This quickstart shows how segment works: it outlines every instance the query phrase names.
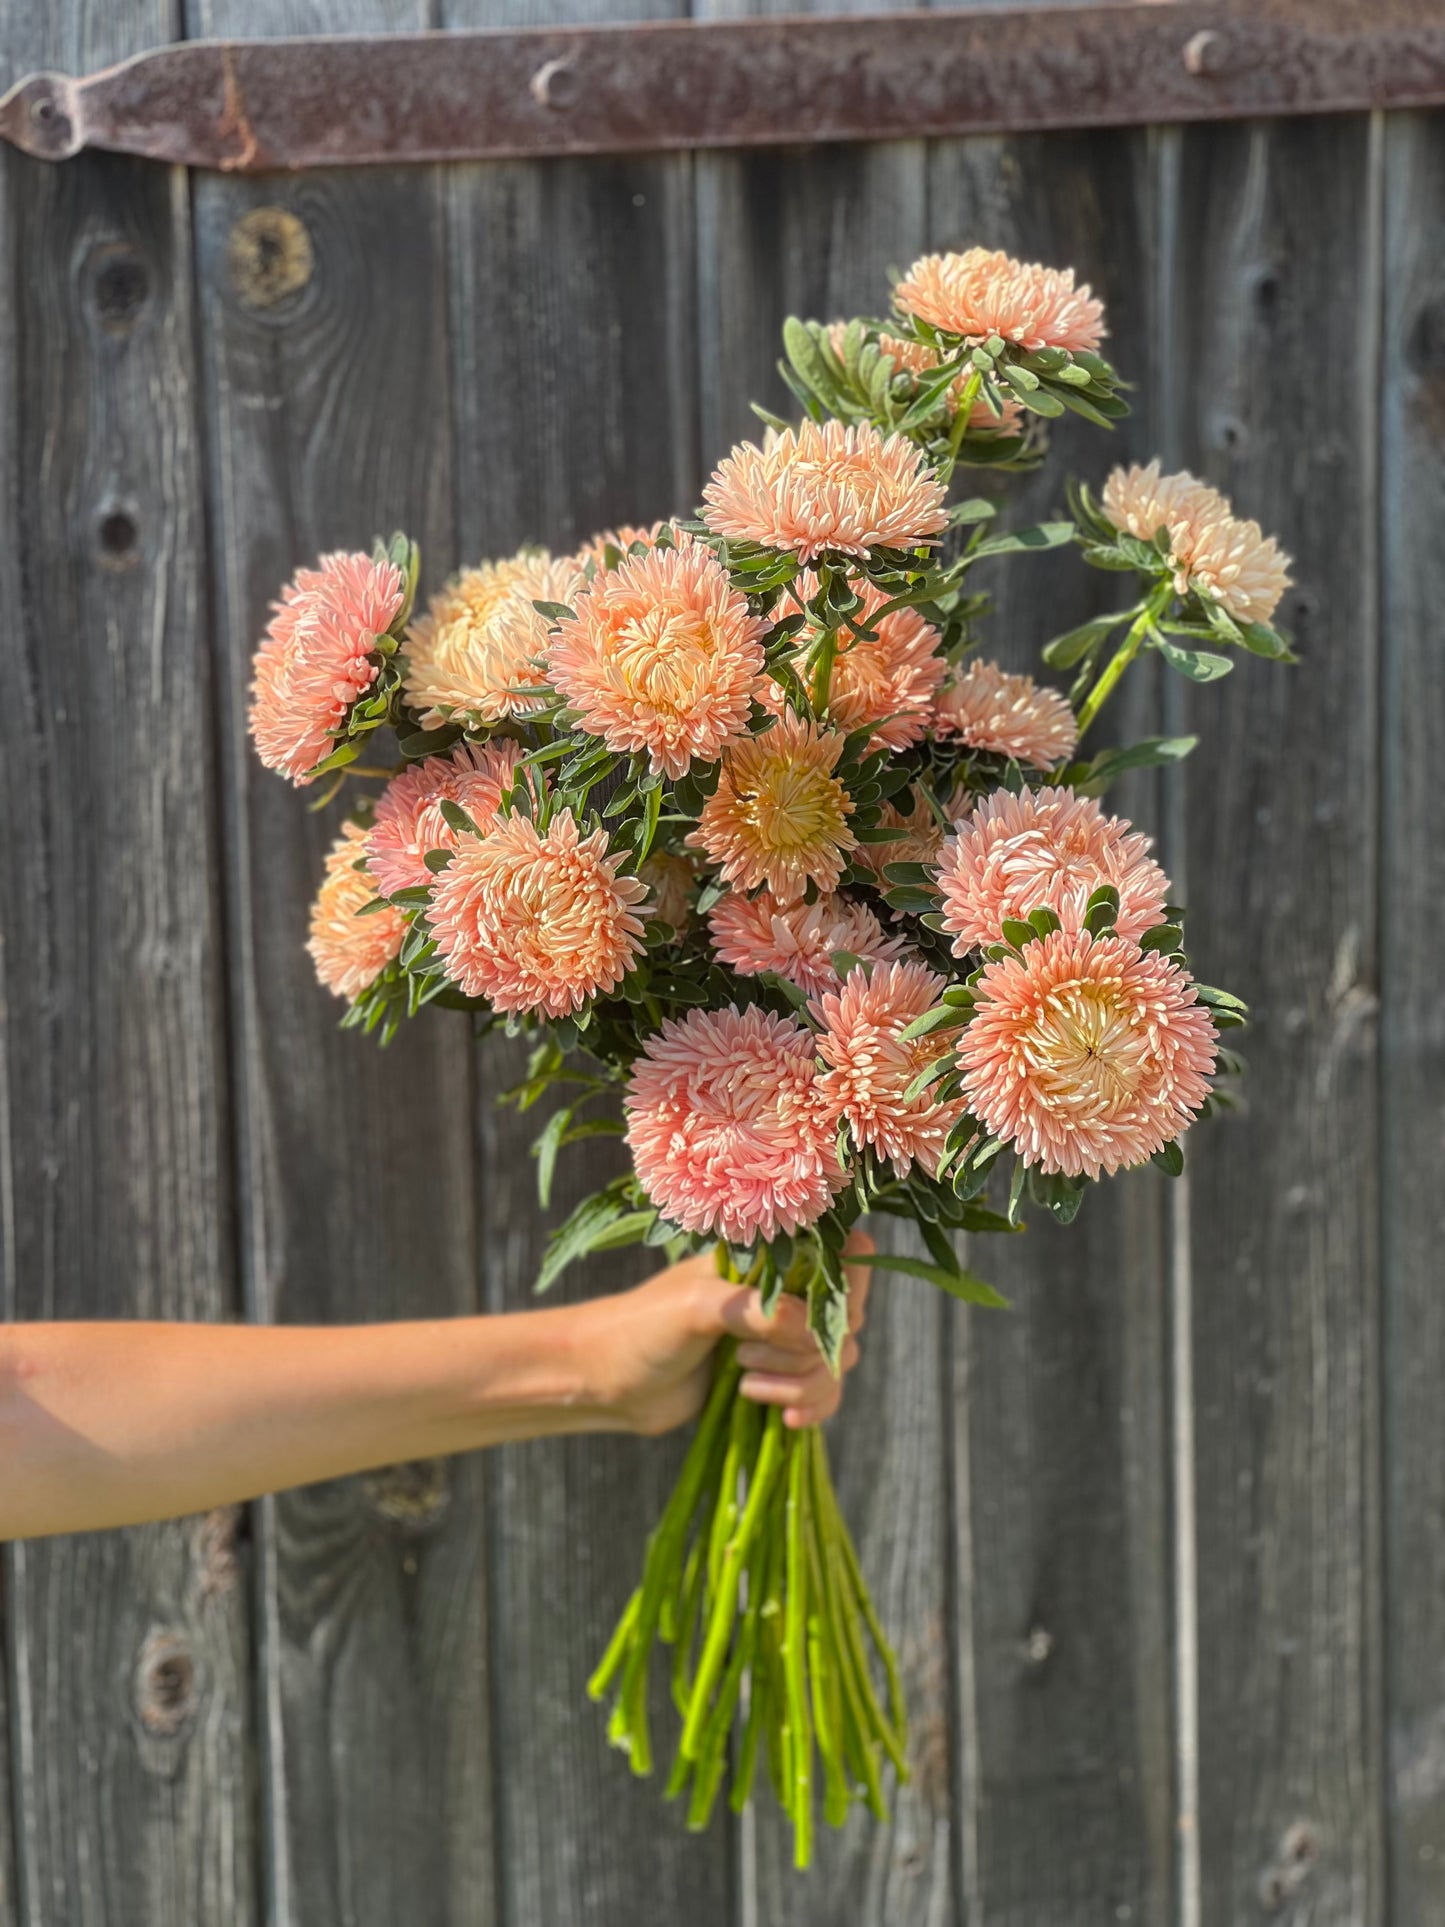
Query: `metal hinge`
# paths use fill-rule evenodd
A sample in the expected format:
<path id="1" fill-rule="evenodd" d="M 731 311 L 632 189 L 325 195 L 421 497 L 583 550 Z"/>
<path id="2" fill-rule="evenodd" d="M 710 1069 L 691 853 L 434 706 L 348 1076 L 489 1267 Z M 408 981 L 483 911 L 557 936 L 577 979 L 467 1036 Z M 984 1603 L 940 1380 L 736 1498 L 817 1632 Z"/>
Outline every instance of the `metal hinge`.
<path id="1" fill-rule="evenodd" d="M 35 73 L 0 101 L 0 134 L 32 155 L 59 161 L 91 146 L 197 167 L 249 171 L 343 165 L 787 145 L 1429 106 L 1445 103 L 1445 13 L 1440 0 L 1253 0 L 1253 4 L 1166 2 L 1017 10 L 762 18 L 377 36 L 182 43 L 160 48 L 86 79 Z"/>

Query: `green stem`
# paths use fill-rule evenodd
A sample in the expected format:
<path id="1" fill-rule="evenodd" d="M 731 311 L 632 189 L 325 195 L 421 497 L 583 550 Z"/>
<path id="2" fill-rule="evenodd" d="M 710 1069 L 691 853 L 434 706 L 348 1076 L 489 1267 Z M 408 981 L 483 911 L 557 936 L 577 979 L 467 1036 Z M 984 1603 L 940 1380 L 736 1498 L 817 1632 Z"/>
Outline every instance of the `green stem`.
<path id="1" fill-rule="evenodd" d="M 769 1415 L 741 1519 L 727 1546 L 710 1615 L 707 1634 L 681 1742 L 681 1750 L 689 1759 L 696 1759 L 702 1742 L 710 1702 L 723 1667 L 735 1617 L 743 1563 L 758 1532 L 782 1460 L 781 1411 L 775 1408 Z"/>
<path id="2" fill-rule="evenodd" d="M 813 1744 L 807 1697 L 807 1563 L 804 1548 L 806 1500 L 804 1491 L 805 1453 L 799 1449 L 802 1440 L 790 1440 L 786 1520 L 787 1557 L 785 1667 L 792 1740 L 790 1815 L 794 1826 L 794 1866 L 801 1870 L 810 1866 L 812 1854 L 812 1796 L 811 1775 Z"/>
<path id="3" fill-rule="evenodd" d="M 1080 743 L 1091 724 L 1151 633 L 1167 597 L 1169 587 L 1166 583 L 1164 595 L 1157 591 L 1149 597 L 1079 710 L 1077 725 L 1077 738 Z"/>
<path id="4" fill-rule="evenodd" d="M 812 1467 L 814 1495 L 813 1528 L 818 1560 L 825 1575 L 825 1595 L 831 1641 L 835 1653 L 840 1694 L 844 1746 L 865 1786 L 870 1810 L 879 1820 L 887 1820 L 887 1808 L 883 1797 L 876 1748 L 877 1721 L 882 1721 L 875 1702 L 860 1690 L 845 1600 L 846 1579 L 841 1555 L 829 1530 L 825 1462 L 822 1450 L 814 1450 Z"/>

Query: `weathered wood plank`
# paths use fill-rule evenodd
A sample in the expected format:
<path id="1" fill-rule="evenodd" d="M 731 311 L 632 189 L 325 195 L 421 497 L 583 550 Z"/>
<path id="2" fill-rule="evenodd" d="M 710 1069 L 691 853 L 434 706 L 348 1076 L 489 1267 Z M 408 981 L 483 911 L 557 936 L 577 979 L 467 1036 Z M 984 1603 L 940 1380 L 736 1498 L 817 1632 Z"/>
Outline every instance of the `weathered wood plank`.
<path id="1" fill-rule="evenodd" d="M 1444 704 L 1439 627 L 1445 580 L 1438 533 L 1445 515 L 1445 270 L 1440 243 L 1445 221 L 1445 126 L 1438 117 L 1400 116 L 1387 123 L 1385 181 L 1381 559 L 1381 1080 L 1380 1154 L 1385 1310 L 1387 1709 L 1390 1875 L 1386 1918 L 1403 1922 L 1445 1917 L 1445 1474 L 1439 1447 L 1439 1362 L 1445 1351 L 1445 1315 L 1439 1288 L 1441 1250 L 1445 1248 L 1445 1194 L 1433 1177 L 1434 1152 L 1445 1140 L 1445 1017 L 1437 961 L 1445 947 L 1445 817 L 1436 770 Z"/>
<path id="2" fill-rule="evenodd" d="M 1146 1176 L 1103 1188 L 1067 1232 L 1034 1211 L 1024 1240 L 976 1240 L 971 1261 L 1012 1299 L 1009 1312 L 956 1317 L 957 1572 L 961 1679 L 960 1866 L 966 1920 L 994 1923 L 1162 1921 L 1170 1917 L 1172 1870 L 1166 1317 L 1167 1297 L 1160 1186 Z M 1112 437 L 1071 419 L 1061 425 L 1038 476 L 1003 486 L 1010 521 L 1030 521 L 1064 509 L 1063 478 L 1077 472 L 1097 482 L 1114 461 L 1149 454 L 1153 158 L 1147 136 L 1112 134 L 940 144 L 930 158 L 929 245 L 987 245 L 1074 268 L 1107 303 L 1113 357 L 1140 386 L 1135 415 Z M 1038 648 L 1051 635 L 1118 601 L 1120 586 L 1064 553 L 997 569 L 983 653 L 1038 673 Z M 1099 745 L 1152 731 L 1158 695 L 1141 674 L 1119 713 L 1100 724 Z M 1153 784 L 1114 792 L 1109 803 L 1159 830 Z"/>
<path id="3" fill-rule="evenodd" d="M 18 1927 L 20 1919 L 19 1864 L 13 1825 L 14 1814 L 11 1769 L 11 1749 L 15 1737 L 10 1715 L 6 1657 L 8 1648 L 5 1594 L 6 1575 L 4 1565 L 0 1563 L 0 1927 Z"/>
<path id="4" fill-rule="evenodd" d="M 561 551 L 608 523 L 652 521 L 697 500 L 692 162 L 644 158 L 460 168 L 451 179 L 460 561 L 507 554 L 525 540 Z M 582 1439 L 514 1447 L 489 1462 L 491 1534 L 487 1553 L 495 1631 L 499 1814 L 505 1917 L 510 1927 L 685 1917 L 704 1927 L 733 1919 L 726 1816 L 699 1839 L 684 1834 L 680 1812 L 662 1807 L 660 1777 L 640 1783 L 606 1744 L 603 1714 L 586 1703 L 584 1683 L 639 1572 L 643 1546 L 679 1465 L 681 1442 Z M 542 1119 L 494 1112 L 492 1100 L 516 1072 L 512 1054 L 489 1047 L 482 1053 L 478 1175 L 486 1304 L 496 1311 L 529 1303 L 543 1237 L 527 1146 Z M 522 24 L 536 9 L 479 0 L 448 0 L 442 16 L 448 26 Z M 648 1265 L 625 1258 L 589 1265 L 558 1291 L 590 1296 L 636 1278 Z M 568 1169 L 558 1213 L 612 1168 L 606 1152 Z M 665 1760 L 676 1724 L 658 1696 L 654 1714 Z M 676 11 L 664 3 L 623 6 L 626 15 Z M 569 19 L 619 9 L 566 6 Z"/>
<path id="5" fill-rule="evenodd" d="M 828 1442 L 840 1495 L 879 1605 L 904 1663 L 912 1720 L 913 1782 L 894 1794 L 892 1824 L 883 1828 L 860 1811 L 839 1834 L 819 1825 L 814 1870 L 804 1879 L 794 1874 L 790 1831 L 766 1790 L 758 1801 L 752 1874 L 759 1922 L 885 1921 L 896 1927 L 948 1917 L 953 1908 L 950 1738 L 955 1722 L 948 1633 L 947 1456 L 942 1354 L 945 1309 L 925 1285 L 879 1276 L 865 1360 Z M 698 164 L 701 400 L 705 454 L 711 464 L 738 438 L 754 438 L 762 431 L 748 404 L 755 399 L 787 414 L 794 405 L 776 373 L 782 321 L 790 312 L 819 319 L 877 310 L 886 296 L 887 268 L 921 252 L 925 234 L 925 154 L 920 143 L 700 157 Z"/>
<path id="6" fill-rule="evenodd" d="M 330 546 L 367 546 L 375 531 L 406 525 L 433 563 L 451 550 L 451 447 L 446 338 L 446 265 L 439 180 L 432 171 L 371 171 L 249 183 L 197 180 L 196 220 L 219 600 L 242 1118 L 247 1286 L 253 1316 L 319 1322 L 461 1312 L 475 1307 L 470 1060 L 462 1020 L 418 1024 L 387 1053 L 334 1027 L 338 1007 L 315 986 L 303 947 L 307 907 L 341 806 L 318 818 L 253 760 L 243 734 L 249 655 L 270 598 L 292 567 Z M 478 1462 L 463 1460 L 342 1482 L 285 1497 L 264 1509 L 262 1590 L 272 1914 L 281 1923 L 490 1923 L 493 1911 L 486 1609 L 481 1577 L 482 1497 Z M 187 19 L 192 33 L 307 31 L 340 25 L 335 8 L 197 0 Z M 379 4 L 347 27 L 426 25 L 425 8 Z"/>
<path id="7" fill-rule="evenodd" d="M 1187 839 L 1183 888 L 1195 913 L 1197 969 L 1252 1002 L 1247 1117 L 1200 1135 L 1191 1155 L 1198 1573 L 1202 1919 L 1361 1924 L 1383 1921 L 1380 1578 L 1376 1520 L 1379 1335 L 1376 1170 L 1376 812 L 1375 417 L 1378 269 L 1369 128 L 1362 120 L 1238 127 L 1184 134 L 1179 195 L 1176 375 L 1183 416 L 1181 456 L 1279 534 L 1295 556 L 1297 584 L 1280 609 L 1304 660 L 1296 670 L 1245 661 L 1219 689 L 1187 692 L 1184 710 L 1203 738 L 1197 763 L 1185 767 Z"/>
<path id="8" fill-rule="evenodd" d="M 215 796 L 208 760 L 210 709 L 186 188 L 181 174 L 92 158 L 60 171 L 6 155 L 0 165 L 7 351 L 0 408 L 5 464 L 1 587 L 9 613 L 0 783 L 5 1111 L 10 1123 L 2 1196 L 7 1306 L 14 1315 L 223 1317 L 235 1312 Z M 257 1917 L 245 1671 L 248 1615 L 235 1561 L 212 1558 L 202 1521 L 39 1543 L 9 1550 L 6 1581 L 18 1887 L 27 1927 L 55 1921 L 245 1922 Z M 169 9 L 136 3 L 105 10 L 12 8 L 1 61 L 5 83 L 30 66 L 97 67 L 170 34 Z"/>

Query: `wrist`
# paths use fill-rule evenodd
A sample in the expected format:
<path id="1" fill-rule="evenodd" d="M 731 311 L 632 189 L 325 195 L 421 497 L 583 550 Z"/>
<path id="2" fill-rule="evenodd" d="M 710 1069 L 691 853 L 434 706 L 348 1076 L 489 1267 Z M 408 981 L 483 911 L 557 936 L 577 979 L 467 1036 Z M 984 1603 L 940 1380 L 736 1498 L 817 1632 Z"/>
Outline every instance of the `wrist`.
<path id="1" fill-rule="evenodd" d="M 589 1306 L 554 1306 L 487 1317 L 474 1321 L 479 1351 L 471 1378 L 470 1408 L 481 1442 L 621 1428 L 602 1391 L 587 1334 Z"/>

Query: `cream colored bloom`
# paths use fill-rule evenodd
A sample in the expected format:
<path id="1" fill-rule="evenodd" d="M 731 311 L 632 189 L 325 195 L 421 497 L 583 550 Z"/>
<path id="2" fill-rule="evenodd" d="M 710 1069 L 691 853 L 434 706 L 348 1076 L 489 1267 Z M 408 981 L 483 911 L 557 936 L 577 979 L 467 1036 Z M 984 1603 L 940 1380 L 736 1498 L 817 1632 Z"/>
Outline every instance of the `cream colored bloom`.
<path id="1" fill-rule="evenodd" d="M 407 703 L 421 712 L 424 725 L 433 728 L 456 715 L 489 724 L 535 711 L 546 699 L 527 693 L 541 685 L 545 674 L 538 664 L 548 645 L 548 624 L 533 606 L 535 599 L 570 605 L 582 585 L 581 569 L 574 558 L 553 559 L 545 550 L 523 550 L 511 559 L 464 571 L 431 601 L 427 615 L 412 621 L 406 636 L 404 686 Z"/>
<path id="2" fill-rule="evenodd" d="M 1288 573 L 1290 559 L 1256 522 L 1237 519 L 1226 496 L 1187 472 L 1163 476 L 1157 459 L 1147 465 L 1113 469 L 1101 494 L 1103 511 L 1115 527 L 1149 543 L 1162 528 L 1168 532 L 1175 587 L 1181 596 L 1193 590 L 1216 601 L 1239 621 L 1269 624 L 1291 578 Z"/>

